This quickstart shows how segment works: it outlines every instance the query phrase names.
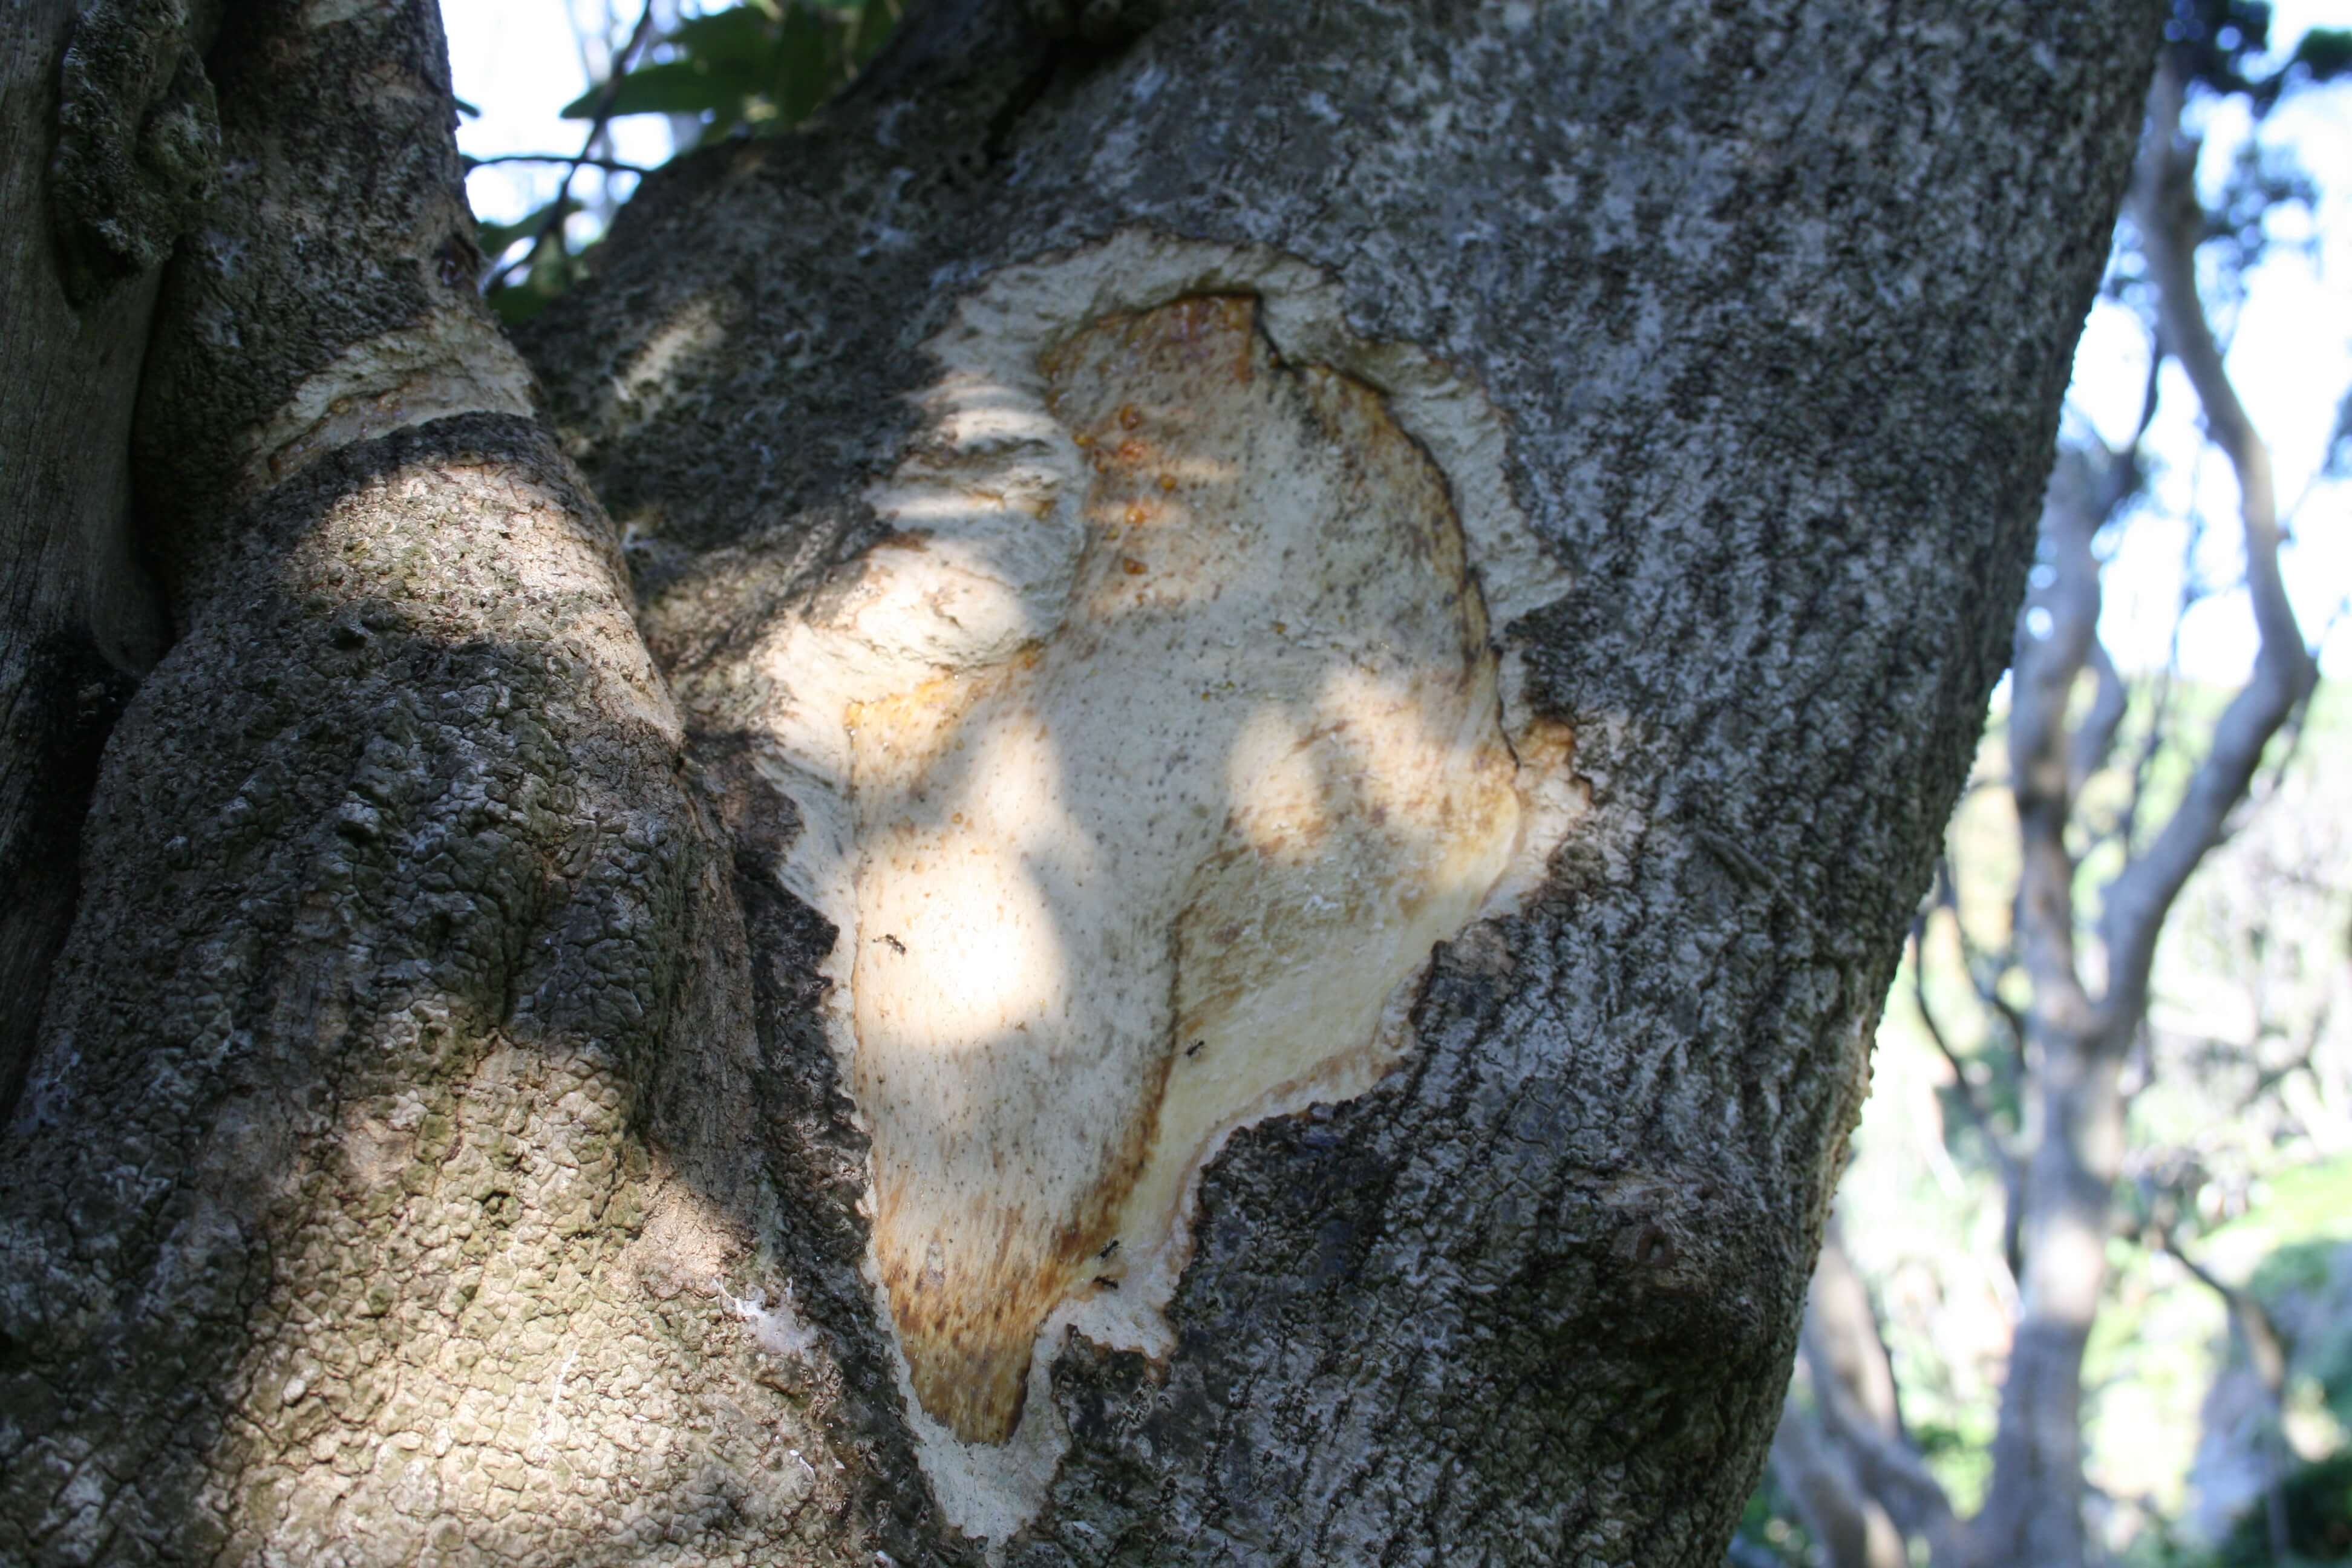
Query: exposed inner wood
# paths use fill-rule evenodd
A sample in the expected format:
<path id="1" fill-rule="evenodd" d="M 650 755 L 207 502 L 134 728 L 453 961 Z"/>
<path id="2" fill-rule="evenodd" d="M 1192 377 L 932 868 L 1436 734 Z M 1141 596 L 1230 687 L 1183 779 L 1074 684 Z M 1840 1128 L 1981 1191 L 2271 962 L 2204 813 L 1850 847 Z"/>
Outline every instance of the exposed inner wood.
<path id="1" fill-rule="evenodd" d="M 1224 296 L 1100 320 L 1058 347 L 1044 365 L 1054 415 L 1092 459 L 1085 544 L 1058 630 L 1008 659 L 853 709 L 853 788 L 858 831 L 856 1096 L 874 1132 L 876 1254 L 920 1404 L 965 1441 L 1003 1441 L 1017 1425 L 1034 1345 L 1049 1313 L 1076 1296 L 1143 1314 L 1164 1303 L 1188 1247 L 1183 1212 L 1196 1165 L 1233 1126 L 1368 1088 L 1400 1044 L 1382 1018 L 1399 987 L 1476 913 L 1512 857 L 1521 816 L 1484 609 L 1442 476 L 1367 385 L 1337 372 L 1280 363 L 1242 299 Z"/>

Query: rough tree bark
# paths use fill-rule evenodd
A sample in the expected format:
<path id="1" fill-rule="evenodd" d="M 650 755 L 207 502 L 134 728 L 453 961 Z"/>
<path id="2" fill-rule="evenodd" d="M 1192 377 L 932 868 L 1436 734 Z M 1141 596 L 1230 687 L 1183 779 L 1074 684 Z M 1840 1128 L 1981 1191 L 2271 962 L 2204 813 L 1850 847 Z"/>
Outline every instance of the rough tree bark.
<path id="1" fill-rule="evenodd" d="M 95 123 L 93 94 L 60 87 L 60 61 L 74 7 L 66 0 L 26 0 L 7 8 L 0 57 L 0 208 L 11 216 L 0 250 L 0 333 L 5 333 L 7 375 L 0 384 L 0 882 L 10 893 L 0 911 L 0 1105 L 12 1103 L 28 1061 L 48 973 L 73 915 L 79 833 L 105 738 L 138 677 L 160 654 L 163 636 L 152 589 L 136 565 L 130 528 L 129 429 L 160 260 L 208 172 L 204 122 L 165 81 L 121 84 L 135 110 L 125 124 Z M 125 202 L 113 251 L 78 226 L 73 216 L 90 205 L 91 163 L 140 178 L 147 202 Z M 91 153 L 51 192 L 47 155 L 59 125 L 62 97 Z M 194 158 L 134 160 L 145 127 L 152 151 L 184 127 Z M 131 276 L 126 286 L 97 299 L 89 274 L 114 258 Z"/>
<path id="2" fill-rule="evenodd" d="M 2084 782 L 2104 767 L 2126 709 L 2124 682 L 2099 640 L 2102 565 L 2092 546 L 2098 531 L 2137 488 L 2138 451 L 2065 451 L 2048 483 L 2039 528 L 2045 582 L 2030 595 L 2016 626 L 2008 754 L 2021 841 L 2014 950 L 2032 987 L 2021 1022 L 2027 1121 L 2013 1148 L 1979 1109 L 1977 1117 L 2008 1169 L 2020 1298 L 1983 1507 L 1963 1525 L 1894 1424 L 1854 1421 L 1839 1408 L 1857 1380 L 1826 1348 L 1873 1367 L 1885 1361 L 1865 1297 L 1826 1268 L 1816 1279 L 1810 1320 L 1837 1318 L 1805 1347 L 1816 1388 L 1828 1388 L 1817 1442 L 1784 1440 L 1777 1452 L 1810 1494 L 1838 1492 L 1832 1464 L 1856 1483 L 1843 1498 L 1845 1510 L 1885 1510 L 1906 1533 L 1929 1542 L 1934 1563 L 1987 1568 L 2018 1562 L 2075 1568 L 2095 1556 L 2086 1534 L 2082 1370 L 2085 1347 L 2103 1299 L 2128 1107 L 2123 1069 L 2147 1015 L 2154 952 L 2175 900 L 2250 792 L 2266 749 L 2310 692 L 2317 675 L 2280 578 L 2281 531 L 2266 447 L 2236 395 L 2196 286 L 2194 256 L 2207 227 L 2193 185 L 2197 147 L 2181 133 L 2184 83 L 2168 61 L 2153 80 L 2127 211 L 2155 289 L 2157 363 L 2168 354 L 2187 374 L 2211 439 L 2230 460 L 2239 483 L 2248 595 L 2259 637 L 2254 668 L 2223 710 L 2175 809 L 2149 831 L 2124 831 L 2125 864 L 2099 889 L 2095 967 L 2078 951 L 2077 802 Z M 1837 1568 L 1864 1568 L 1867 1555 L 1834 1551 Z"/>
<path id="3" fill-rule="evenodd" d="M 1773 1433 L 1815 1247 L 1881 999 L 2003 657 L 2060 391 L 2126 172 L 2154 8 L 2088 6 L 933 5 L 823 122 L 789 140 L 715 147 L 646 182 L 583 287 L 530 334 L 545 402 L 480 310 L 429 4 L 240 6 L 208 55 L 226 175 L 164 278 L 132 463 L 176 638 L 115 726 L 85 835 L 82 894 L 0 1166 L 0 1553 L 29 1562 L 1713 1563 Z M 993 1038 L 950 1055 L 989 1072 L 885 1082 L 866 1005 L 927 954 L 877 846 L 963 843 L 874 805 L 871 747 L 911 736 L 916 799 L 957 747 L 1020 742 L 1066 819 L 1192 889 L 1159 926 L 1102 893 L 1134 942 L 1056 984 L 1130 1076 Z M 1234 802 L 1171 794 L 1181 757 L 1123 783 L 1087 661 L 1150 615 L 1295 589 L 1336 627 L 1385 580 L 1338 575 L 1378 517 L 1431 664 L 1402 664 L 1386 624 L 1309 643 L 1286 620 L 1185 646 L 1234 650 L 1198 711 L 1295 678 L 1401 697 L 1265 752 L 1304 837 L 1248 839 L 1259 778 L 1233 763 Z M 1425 810 L 1465 839 L 1513 819 L 1378 1028 L 1254 1100 L 1203 1109 L 1187 1067 L 1269 1060 L 1388 993 L 1359 949 L 1432 907 L 1405 830 Z M 1015 1314 L 914 1240 L 902 1273 L 877 1236 L 947 1191 L 1039 1253 Z M 1470 694 L 1456 738 L 1502 793 L 1387 800 L 1381 724 Z M 978 735 L 829 693 L 889 639 L 893 672 L 940 667 L 954 711 L 1011 715 Z M 1129 1273 L 1117 1235 L 1186 1116 L 1214 1154 Z M 1245 583 L 1196 542 L 1265 517 L 1308 542 Z M 1318 927 L 1297 882 L 1344 847 L 1374 920 Z M 1137 755 L 1179 732 L 1254 745 L 1159 697 L 1127 714 Z M 1253 974 L 1320 1001 L 1252 1036 Z M 1055 1143 L 1056 1073 L 1105 1124 Z M 1079 553 L 1034 568 L 1017 512 Z M 1034 1137 L 995 1091 L 1035 1077 Z M 1030 1192 L 985 1170 L 1055 1159 Z M 932 1113 L 947 1174 L 919 1174 Z M 1043 849 L 1001 873 L 1051 882 Z"/>

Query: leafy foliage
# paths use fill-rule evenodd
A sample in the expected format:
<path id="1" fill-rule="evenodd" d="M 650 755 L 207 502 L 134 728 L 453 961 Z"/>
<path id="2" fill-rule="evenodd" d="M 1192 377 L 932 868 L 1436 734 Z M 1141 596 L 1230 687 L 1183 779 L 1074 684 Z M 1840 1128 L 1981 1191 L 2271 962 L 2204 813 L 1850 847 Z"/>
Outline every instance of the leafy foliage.
<path id="1" fill-rule="evenodd" d="M 706 140 L 738 131 L 773 132 L 797 124 L 848 83 L 880 47 L 899 18 L 900 0 L 749 0 L 682 20 L 614 85 L 609 107 L 604 104 L 604 88 L 592 89 L 563 110 L 567 119 L 593 120 L 603 106 L 611 117 L 650 112 L 700 117 Z"/>
<path id="2" fill-rule="evenodd" d="M 798 125 L 848 84 L 879 50 L 898 23 L 906 0 L 744 0 L 685 16 L 646 48 L 619 78 L 593 86 L 562 110 L 564 118 L 593 123 L 635 114 L 656 113 L 699 122 L 693 141 L 681 137 L 681 148 L 732 135 L 774 133 Z M 524 238 L 534 241 L 526 258 L 494 275 L 488 300 L 509 325 L 529 320 L 584 271 L 586 247 L 574 251 L 564 237 L 565 220 L 581 208 L 566 189 L 514 223 L 481 225 L 483 253 L 496 258 Z"/>
<path id="3" fill-rule="evenodd" d="M 585 248 L 574 252 L 563 236 L 564 219 L 581 209 L 581 204 L 566 193 L 511 223 L 478 223 L 479 247 L 484 257 L 500 258 L 520 240 L 530 239 L 533 245 L 521 259 L 495 273 L 485 297 L 503 322 L 511 327 L 529 321 L 583 274 Z"/>
<path id="4" fill-rule="evenodd" d="M 2266 53 L 2272 6 L 2264 0 L 2175 0 L 2165 31 L 2166 44 L 2184 78 L 2222 93 L 2250 90 L 2252 84 L 2242 70 L 2249 58 Z"/>
<path id="5" fill-rule="evenodd" d="M 2287 1544 L 2294 1561 L 2305 1563 L 2352 1563 L 2352 1452 L 2300 1467 L 2284 1485 Z M 2270 1551 L 2263 1514 L 2259 1508 L 2239 1521 L 2215 1558 L 2216 1568 L 2273 1568 L 2274 1562 Z"/>

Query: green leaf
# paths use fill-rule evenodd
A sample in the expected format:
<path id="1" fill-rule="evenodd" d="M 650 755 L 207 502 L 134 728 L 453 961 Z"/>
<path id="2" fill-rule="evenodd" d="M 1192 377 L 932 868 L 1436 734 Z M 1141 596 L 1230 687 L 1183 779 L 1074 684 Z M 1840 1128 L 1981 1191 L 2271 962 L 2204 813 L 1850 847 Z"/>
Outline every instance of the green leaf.
<path id="1" fill-rule="evenodd" d="M 519 326 L 535 317 L 550 301 L 552 296 L 527 284 L 493 289 L 486 299 L 504 326 Z"/>
<path id="2" fill-rule="evenodd" d="M 536 234 L 545 221 L 553 203 L 543 205 L 511 223 L 495 223 L 478 220 L 478 244 L 485 258 L 494 260 L 516 241 Z"/>
<path id="3" fill-rule="evenodd" d="M 698 113 L 721 110 L 757 89 L 757 76 L 732 61 L 726 68 L 695 57 L 642 66 L 621 79 L 607 112 L 613 118 L 639 113 Z M 597 114 L 603 92 L 599 88 L 583 95 L 561 110 L 563 119 L 590 120 Z"/>
<path id="4" fill-rule="evenodd" d="M 2290 64 L 2303 66 L 2314 81 L 2324 82 L 2342 75 L 2352 74 L 2352 30 L 2313 28 L 2305 34 L 2295 51 Z"/>
<path id="5" fill-rule="evenodd" d="M 872 59 L 890 36 L 898 19 L 899 5 L 893 0 L 864 0 L 852 30 L 849 63 L 853 70 L 861 68 Z"/>
<path id="6" fill-rule="evenodd" d="M 669 39 L 681 52 L 715 62 L 732 60 L 741 61 L 755 70 L 764 65 L 774 43 L 774 22 L 761 12 L 747 5 L 682 20 L 669 35 Z"/>
<path id="7" fill-rule="evenodd" d="M 793 125 L 814 111 L 829 95 L 834 84 L 833 32 L 810 5 L 795 3 L 786 12 L 776 44 L 772 91 L 778 120 L 782 126 Z"/>

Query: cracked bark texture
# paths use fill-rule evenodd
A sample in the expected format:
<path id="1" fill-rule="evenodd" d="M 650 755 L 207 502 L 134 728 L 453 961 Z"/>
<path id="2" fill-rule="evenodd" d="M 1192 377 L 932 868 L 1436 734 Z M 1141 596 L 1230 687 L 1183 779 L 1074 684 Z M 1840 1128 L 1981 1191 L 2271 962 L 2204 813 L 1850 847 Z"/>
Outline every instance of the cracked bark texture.
<path id="1" fill-rule="evenodd" d="M 52 152 L 104 140 L 86 125 L 60 132 L 61 108 L 74 96 L 58 79 L 69 36 L 88 44 L 69 0 L 13 0 L 0 18 L 0 208 L 12 216 L 0 240 L 0 349 L 8 371 L 0 380 L 0 882 L 10 893 L 0 911 L 0 1116 L 14 1100 L 28 1063 L 47 975 L 73 915 L 80 820 L 88 808 L 102 743 L 141 674 L 161 652 L 161 619 L 132 549 L 128 435 L 156 281 L 152 268 L 78 310 L 47 219 L 54 204 L 75 205 L 75 195 L 51 178 Z"/>
<path id="2" fill-rule="evenodd" d="M 529 378 L 478 300 L 436 10 L 418 4 L 244 7 L 211 55 L 230 178 L 163 286 L 134 446 L 177 637 L 114 732 L 87 830 L 85 887 L 0 1171 L 0 1559 L 20 1563 L 529 1562 L 866 1561 L 921 1515 L 920 1493 L 886 1489 L 867 1452 L 890 1435 L 839 1407 L 861 1363 L 815 1342 L 784 1364 L 757 1344 L 736 1303 L 782 1293 L 758 1258 L 774 1222 L 751 1151 L 786 1142 L 751 1061 L 753 1001 L 724 837 L 695 781 L 670 700 L 632 622 L 625 573 L 604 516 L 542 428 L 508 410 Z M 794 1202 L 822 1216 L 827 1172 L 793 1167 Z"/>
<path id="3" fill-rule="evenodd" d="M 241 7 L 211 56 L 228 179 L 168 281 L 138 442 L 179 636 L 111 740 L 85 857 L 89 878 L 0 1168 L 0 1553 L 31 1562 L 961 1562 L 980 1557 L 931 1508 L 863 1279 L 865 1151 L 817 1016 L 831 931 L 775 875 L 799 826 L 747 735 L 761 631 L 846 582 L 880 531 L 862 495 L 915 437 L 926 341 L 985 274 L 1135 228 L 1298 257 L 1335 279 L 1353 329 L 1451 362 L 1502 412 L 1513 496 L 1575 586 L 1500 631 L 1541 714 L 1573 730 L 1593 805 L 1528 909 L 1442 947 L 1414 1007 L 1415 1053 L 1366 1097 L 1241 1131 L 1206 1173 L 1169 1359 L 1058 1346 L 1053 1394 L 1073 1438 L 1038 1515 L 997 1552 L 1013 1563 L 1714 1563 L 1770 1441 L 1838 1155 L 1865 1085 L 1867 1040 L 2001 661 L 2075 331 L 2100 269 L 2153 39 L 2153 6 L 1468 6 L 1361 1 L 1285 9 L 1171 4 L 1139 32 L 1098 5 L 1046 32 L 1011 3 L 920 11 L 858 90 L 800 136 L 711 149 L 646 182 L 583 287 L 529 334 L 563 453 L 514 407 L 500 348 L 473 321 L 438 29 L 425 4 Z"/>

